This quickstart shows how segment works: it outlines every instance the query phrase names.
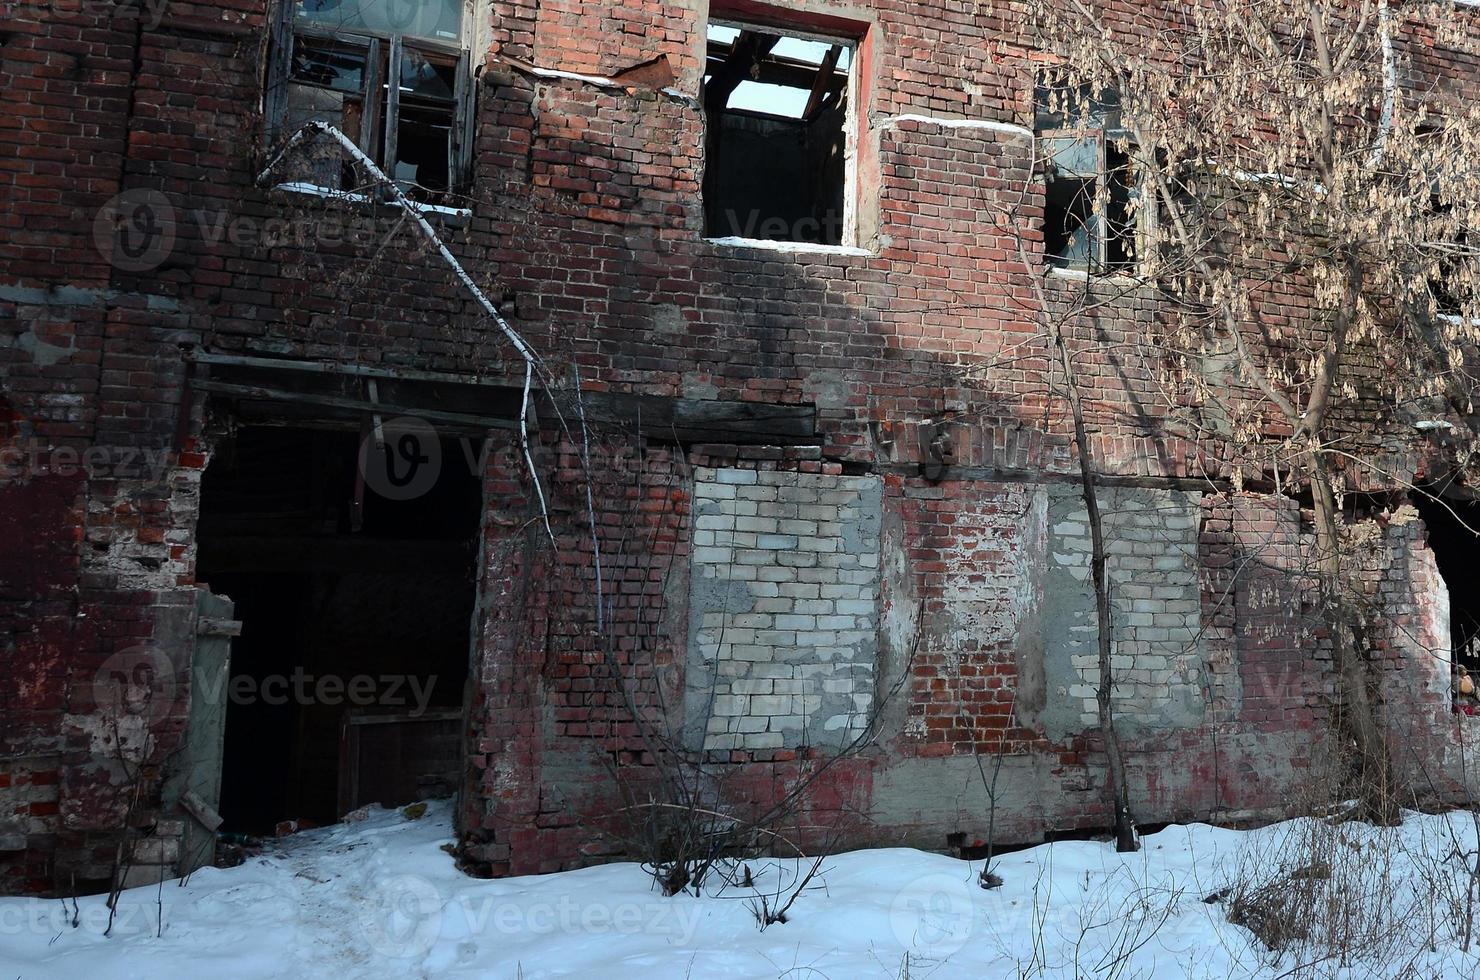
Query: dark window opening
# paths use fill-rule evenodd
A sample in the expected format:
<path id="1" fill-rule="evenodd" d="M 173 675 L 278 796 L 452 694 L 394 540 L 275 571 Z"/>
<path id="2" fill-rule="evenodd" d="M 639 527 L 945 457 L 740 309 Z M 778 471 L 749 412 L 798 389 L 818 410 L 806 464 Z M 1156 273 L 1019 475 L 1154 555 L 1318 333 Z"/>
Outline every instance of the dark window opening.
<path id="1" fill-rule="evenodd" d="M 1480 563 L 1480 540 L 1472 529 L 1480 529 L 1480 503 L 1460 500 L 1434 500 L 1423 494 L 1414 494 L 1414 501 L 1426 527 L 1428 544 L 1434 554 L 1440 575 L 1448 591 L 1453 694 L 1455 710 L 1467 714 L 1480 714 L 1480 579 L 1473 572 Z M 1428 491 L 1437 495 L 1437 487 Z"/>
<path id="2" fill-rule="evenodd" d="M 1135 267 L 1141 219 L 1141 196 L 1135 171 L 1133 146 L 1120 124 L 1120 102 L 1116 93 L 1107 91 L 1094 96 L 1084 89 L 1071 89 L 1041 79 L 1035 88 L 1034 127 L 1042 142 L 1045 165 L 1044 244 L 1046 262 L 1057 267 L 1104 275 Z"/>
<path id="3" fill-rule="evenodd" d="M 706 235 L 838 245 L 844 242 L 848 217 L 850 77 L 855 51 L 851 41 L 780 33 L 747 26 L 710 23 L 707 34 L 707 58 L 703 97 L 706 120 L 704 195 Z"/>
<path id="4" fill-rule="evenodd" d="M 1429 248 L 1437 251 L 1437 268 L 1426 282 L 1432 312 L 1441 316 L 1457 317 L 1464 313 L 1464 295 L 1467 282 L 1480 281 L 1480 255 L 1471 245 L 1472 237 L 1469 229 L 1456 219 L 1453 204 L 1446 200 L 1439 179 L 1429 176 L 1429 197 L 1423 217 L 1429 224 L 1426 234 Z M 1415 175 L 1431 175 L 1434 169 L 1442 169 L 1444 159 L 1454 151 L 1444 142 L 1445 128 L 1436 121 L 1418 124 L 1414 133 L 1413 158 L 1409 165 Z"/>
<path id="5" fill-rule="evenodd" d="M 440 439 L 435 481 L 415 481 L 419 493 L 382 497 L 370 485 L 357 490 L 359 434 L 340 430 L 256 426 L 240 428 L 218 451 L 203 479 L 197 578 L 216 594 L 230 597 L 243 628 L 230 654 L 220 809 L 226 830 L 269 834 L 279 821 L 297 819 L 321 826 L 368 802 L 390 806 L 452 794 L 458 785 L 462 704 L 469 662 L 474 598 L 474 559 L 481 512 L 481 483 L 460 441 Z M 438 453 L 402 454 L 434 461 Z"/>
<path id="6" fill-rule="evenodd" d="M 1470 236 L 1465 228 L 1453 229 L 1447 237 L 1447 250 L 1439 262 L 1438 275 L 1428 283 L 1430 293 L 1433 298 L 1435 311 L 1442 316 L 1459 316 L 1464 313 L 1464 307 L 1460 285 L 1467 273 L 1480 281 L 1480 261 L 1470 249 Z M 1441 204 L 1436 197 L 1433 204 L 1434 214 L 1448 220 L 1453 205 Z"/>
<path id="7" fill-rule="evenodd" d="M 287 137 L 311 120 L 321 120 L 341 130 L 411 198 L 438 204 L 465 182 L 471 150 L 472 85 L 467 82 L 467 53 L 455 45 L 459 36 L 461 4 L 450 1 L 410 5 L 399 15 L 397 4 L 329 4 L 323 0 L 302 0 L 286 4 L 275 42 L 272 77 L 269 81 L 269 114 L 279 138 Z M 338 147 L 324 143 L 287 178 L 330 190 L 356 191 L 356 172 Z"/>

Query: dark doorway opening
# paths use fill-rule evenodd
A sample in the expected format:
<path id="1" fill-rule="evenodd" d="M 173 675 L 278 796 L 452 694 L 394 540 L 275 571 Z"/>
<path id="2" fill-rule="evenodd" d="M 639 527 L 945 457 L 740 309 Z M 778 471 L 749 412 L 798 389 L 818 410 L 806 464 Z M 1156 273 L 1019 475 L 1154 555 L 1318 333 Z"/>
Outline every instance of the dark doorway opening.
<path id="1" fill-rule="evenodd" d="M 1413 494 L 1414 501 L 1426 526 L 1428 541 L 1449 594 L 1452 663 L 1456 675 L 1454 689 L 1457 706 L 1473 708 L 1480 704 L 1480 635 L 1480 575 L 1475 574 L 1480 565 L 1480 540 L 1472 529 L 1480 529 L 1480 502 L 1447 499 L 1437 500 L 1423 494 Z M 1461 691 L 1461 672 L 1469 676 L 1474 691 Z"/>
<path id="2" fill-rule="evenodd" d="M 451 794 L 458 781 L 462 697 L 467 674 L 475 588 L 475 551 L 482 506 L 476 442 L 384 431 L 379 444 L 366 434 L 367 463 L 361 463 L 361 434 L 345 430 L 256 426 L 241 428 L 220 445 L 203 479 L 197 580 L 233 600 L 242 629 L 231 656 L 220 812 L 227 830 L 265 834 L 285 819 L 325 825 L 366 802 L 390 806 Z M 422 471 L 399 485 L 372 478 L 383 453 L 402 454 Z"/>

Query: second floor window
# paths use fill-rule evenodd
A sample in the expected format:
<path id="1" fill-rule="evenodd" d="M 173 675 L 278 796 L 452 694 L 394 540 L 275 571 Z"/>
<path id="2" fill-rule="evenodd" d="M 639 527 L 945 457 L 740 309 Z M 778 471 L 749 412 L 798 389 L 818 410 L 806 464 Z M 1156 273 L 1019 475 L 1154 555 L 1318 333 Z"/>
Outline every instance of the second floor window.
<path id="1" fill-rule="evenodd" d="M 1044 238 L 1045 261 L 1057 267 L 1095 274 L 1111 274 L 1133 268 L 1136 262 L 1140 197 L 1130 136 L 1120 126 L 1120 102 L 1113 91 L 1094 96 L 1040 81 L 1035 90 L 1034 128 L 1039 137 L 1045 173 Z"/>
<path id="2" fill-rule="evenodd" d="M 855 122 L 853 71 L 857 40 L 711 19 L 707 28 L 707 56 L 702 93 L 706 124 L 703 187 L 706 235 L 834 245 L 849 244 Z"/>
<path id="3" fill-rule="evenodd" d="M 471 149 L 473 99 L 467 49 L 463 45 L 463 0 L 285 0 L 276 26 L 267 104 L 270 129 L 280 140 L 314 119 L 326 122 L 342 131 L 413 198 L 439 204 L 465 184 Z M 304 161 L 290 179 L 333 190 L 353 190 L 358 180 L 340 154 L 327 151 Z"/>

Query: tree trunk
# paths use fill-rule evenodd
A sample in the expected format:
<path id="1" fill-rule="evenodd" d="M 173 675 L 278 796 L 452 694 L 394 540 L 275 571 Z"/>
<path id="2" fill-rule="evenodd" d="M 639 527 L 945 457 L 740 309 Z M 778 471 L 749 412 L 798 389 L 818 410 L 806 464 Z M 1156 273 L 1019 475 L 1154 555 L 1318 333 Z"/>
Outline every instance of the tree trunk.
<path id="1" fill-rule="evenodd" d="M 1066 388 L 1079 454 L 1082 495 L 1086 506 L 1091 534 L 1091 574 L 1095 592 L 1099 673 L 1097 687 L 1098 724 L 1105 746 L 1117 852 L 1129 852 L 1138 850 L 1129 804 L 1123 757 L 1114 722 L 1111 694 L 1113 682 L 1112 665 L 1112 628 L 1109 587 L 1106 571 L 1107 559 L 1092 458 L 1077 382 L 1058 321 L 1051 321 L 1053 337 L 1065 375 Z"/>
<path id="2" fill-rule="evenodd" d="M 1319 594 L 1322 620 L 1328 632 L 1340 697 L 1338 730 L 1349 736 L 1356 752 L 1359 816 L 1374 823 L 1393 824 L 1400 822 L 1390 754 L 1380 719 L 1372 669 L 1362 648 L 1359 611 L 1346 599 L 1342 579 L 1340 520 L 1330 474 L 1324 457 L 1318 452 L 1314 454 L 1310 480 L 1314 506 Z"/>

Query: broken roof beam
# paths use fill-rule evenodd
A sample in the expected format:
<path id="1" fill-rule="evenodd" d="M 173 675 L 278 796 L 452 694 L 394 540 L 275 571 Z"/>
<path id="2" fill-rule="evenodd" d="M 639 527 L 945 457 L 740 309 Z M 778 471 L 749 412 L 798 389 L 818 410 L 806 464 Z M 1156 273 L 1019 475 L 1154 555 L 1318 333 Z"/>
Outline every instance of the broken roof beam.
<path id="1" fill-rule="evenodd" d="M 810 120 L 821 107 L 825 97 L 832 88 L 828 80 L 835 78 L 835 69 L 842 50 L 842 45 L 833 45 L 828 50 L 819 67 L 804 110 L 802 114 L 803 118 Z"/>
<path id="2" fill-rule="evenodd" d="M 730 97 L 741 82 L 747 80 L 755 80 L 759 73 L 759 66 L 780 39 L 779 35 L 765 34 L 743 29 L 735 40 L 728 55 L 716 69 L 710 72 L 710 77 L 703 87 L 704 103 L 707 110 L 720 110 L 726 107 Z"/>
<path id="3" fill-rule="evenodd" d="M 754 79 L 747 76 L 738 81 L 752 80 L 765 84 L 773 84 L 810 90 L 819 76 L 827 79 L 828 88 L 840 88 L 847 81 L 848 73 L 835 68 L 825 73 L 817 66 L 806 62 L 783 59 L 767 58 L 759 64 Z M 716 68 L 722 65 L 725 61 L 711 56 L 706 64 L 706 72 L 710 74 L 712 83 Z"/>

